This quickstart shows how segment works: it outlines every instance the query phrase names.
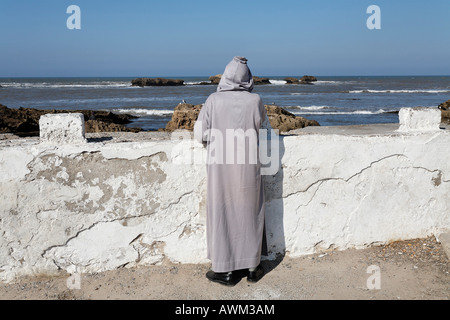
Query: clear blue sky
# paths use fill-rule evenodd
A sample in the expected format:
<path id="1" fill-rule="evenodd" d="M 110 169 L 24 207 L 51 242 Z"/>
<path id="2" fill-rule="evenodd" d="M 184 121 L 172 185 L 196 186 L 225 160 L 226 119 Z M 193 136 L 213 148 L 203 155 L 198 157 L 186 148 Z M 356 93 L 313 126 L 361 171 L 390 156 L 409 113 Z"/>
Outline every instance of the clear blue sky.
<path id="1" fill-rule="evenodd" d="M 219 1 L 171 0 L 158 1 L 140 0 L 121 1 L 107 0 L 41 0 L 0 0 L 0 77 L 44 76 L 200 76 L 221 73 L 226 63 L 235 55 L 246 56 L 255 75 L 439 75 L 450 75 L 450 0 L 370 0 L 266 1 L 262 0 Z M 70 30 L 66 27 L 67 7 L 73 4 L 81 7 L 81 30 Z M 370 30 L 366 27 L 367 7 L 374 4 L 381 8 L 381 30 Z"/>

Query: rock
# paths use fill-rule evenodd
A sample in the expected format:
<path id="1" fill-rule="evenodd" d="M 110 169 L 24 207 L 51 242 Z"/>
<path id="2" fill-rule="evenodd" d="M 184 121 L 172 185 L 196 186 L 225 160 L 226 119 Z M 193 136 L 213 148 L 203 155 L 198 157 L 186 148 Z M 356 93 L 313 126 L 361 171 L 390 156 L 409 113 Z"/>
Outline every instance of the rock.
<path id="1" fill-rule="evenodd" d="M 287 77 L 283 79 L 286 81 L 286 84 L 313 84 L 313 82 L 317 81 L 317 78 L 313 76 L 304 75 L 301 79 L 299 79 L 292 77 Z"/>
<path id="2" fill-rule="evenodd" d="M 142 87 L 147 86 L 180 86 L 184 85 L 184 80 L 178 79 L 153 78 L 138 78 L 131 81 L 132 86 L 138 86 Z"/>
<path id="3" fill-rule="evenodd" d="M 129 128 L 124 125 L 130 123 L 134 116 L 123 114 L 115 114 L 110 112 L 104 111 L 78 110 L 42 110 L 30 108 L 21 108 L 15 109 L 0 105 L 0 133 L 12 133 L 21 136 L 39 136 L 39 120 L 41 116 L 45 114 L 68 113 L 82 113 L 85 120 L 85 128 L 87 133 L 96 132 L 115 132 L 119 131 L 124 132 L 137 132 L 143 130 L 139 128 Z"/>
<path id="4" fill-rule="evenodd" d="M 300 79 L 301 84 L 302 83 L 306 83 L 308 84 L 312 82 L 316 82 L 317 80 L 317 78 L 313 76 L 305 75 Z"/>
<path id="5" fill-rule="evenodd" d="M 441 122 L 450 124 L 450 110 L 441 110 Z"/>
<path id="6" fill-rule="evenodd" d="M 265 78 L 254 76 L 253 77 L 253 81 L 255 85 L 259 85 L 270 84 L 270 82 L 269 78 Z"/>
<path id="7" fill-rule="evenodd" d="M 23 108 L 15 109 L 11 109 L 3 105 L 0 105 L 0 133 L 12 133 L 20 135 L 28 133 L 35 136 L 39 135 L 39 127 L 38 123 L 40 116 L 45 113 L 40 110 L 32 109 L 32 110 Z"/>
<path id="8" fill-rule="evenodd" d="M 440 104 L 439 105 L 438 107 L 441 111 L 441 122 L 444 123 L 449 123 L 450 125 L 450 100 L 447 100 L 447 101 Z"/>
<path id="9" fill-rule="evenodd" d="M 319 126 L 318 122 L 314 120 L 309 120 L 305 118 L 299 116 L 295 116 L 295 115 L 276 105 L 265 105 L 270 124 L 271 124 L 272 128 L 277 129 L 281 132 L 287 132 L 291 130 L 302 128 L 309 126 Z"/>
<path id="10" fill-rule="evenodd" d="M 218 74 L 214 76 L 210 76 L 209 79 L 209 81 L 213 84 L 219 84 L 220 80 L 222 76 L 222 74 Z"/>
<path id="11" fill-rule="evenodd" d="M 261 77 L 253 76 L 253 80 L 255 85 L 271 84 L 270 83 L 269 78 L 265 78 Z M 219 84 L 220 80 L 221 80 L 222 74 L 217 74 L 217 75 L 209 77 L 209 82 L 210 80 L 211 84 Z"/>
<path id="12" fill-rule="evenodd" d="M 286 81 L 286 84 L 299 84 L 300 82 L 300 80 L 296 78 L 292 77 L 287 77 L 283 79 Z"/>
<path id="13" fill-rule="evenodd" d="M 308 126 L 319 126 L 318 122 L 314 120 L 309 120 L 302 117 L 296 116 L 280 107 L 275 105 L 265 105 L 270 124 L 275 129 L 277 129 L 281 132 L 286 132 L 290 130 L 301 128 Z M 165 130 L 168 131 L 173 131 L 179 129 L 193 130 L 194 125 L 202 106 L 203 105 L 180 104 L 175 107 L 172 118 L 167 124 Z"/>
<path id="14" fill-rule="evenodd" d="M 447 101 L 440 104 L 439 104 L 438 108 L 442 110 L 450 110 L 450 100 L 447 100 Z"/>
<path id="15" fill-rule="evenodd" d="M 142 131 L 142 129 L 138 128 L 129 128 L 121 124 L 114 123 L 102 121 L 100 120 L 88 120 L 86 121 L 85 122 L 85 129 L 87 133 L 106 132 L 132 132 L 136 133 Z"/>
<path id="16" fill-rule="evenodd" d="M 186 103 L 179 103 L 174 109 L 173 115 L 171 120 L 167 123 L 166 127 L 166 131 L 173 131 L 178 129 L 182 129 L 193 130 L 195 122 L 197 119 L 202 106 L 201 104 L 197 105 L 194 105 Z"/>

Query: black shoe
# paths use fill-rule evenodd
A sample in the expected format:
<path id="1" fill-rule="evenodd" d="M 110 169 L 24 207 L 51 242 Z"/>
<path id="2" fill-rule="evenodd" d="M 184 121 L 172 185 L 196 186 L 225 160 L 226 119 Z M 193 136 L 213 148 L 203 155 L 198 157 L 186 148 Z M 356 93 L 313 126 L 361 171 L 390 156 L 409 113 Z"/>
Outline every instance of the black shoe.
<path id="1" fill-rule="evenodd" d="M 206 277 L 211 281 L 219 283 L 225 285 L 229 286 L 233 286 L 236 285 L 237 281 L 235 276 L 233 272 L 229 273 L 228 272 L 222 273 L 217 273 L 211 270 L 206 273 Z"/>
<path id="2" fill-rule="evenodd" d="M 255 269 L 254 271 L 248 271 L 247 280 L 247 281 L 252 282 L 254 283 L 258 281 L 263 277 L 265 273 L 264 270 L 261 265 L 258 265 Z"/>

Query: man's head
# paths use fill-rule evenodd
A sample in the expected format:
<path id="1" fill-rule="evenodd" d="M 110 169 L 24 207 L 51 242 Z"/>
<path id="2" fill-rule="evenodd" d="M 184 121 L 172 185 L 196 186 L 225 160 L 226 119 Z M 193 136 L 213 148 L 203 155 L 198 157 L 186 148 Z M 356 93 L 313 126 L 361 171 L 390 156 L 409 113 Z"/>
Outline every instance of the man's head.
<path id="1" fill-rule="evenodd" d="M 247 64 L 247 58 L 239 56 L 235 56 L 227 65 L 218 86 L 217 91 L 247 91 L 251 92 L 253 88 L 253 77 L 251 72 Z"/>

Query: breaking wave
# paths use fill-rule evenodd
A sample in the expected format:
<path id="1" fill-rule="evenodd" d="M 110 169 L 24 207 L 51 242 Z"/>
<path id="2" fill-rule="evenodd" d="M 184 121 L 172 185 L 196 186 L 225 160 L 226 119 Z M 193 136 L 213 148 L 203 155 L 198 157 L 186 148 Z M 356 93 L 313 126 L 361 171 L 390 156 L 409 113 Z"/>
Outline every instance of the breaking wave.
<path id="1" fill-rule="evenodd" d="M 118 109 L 112 109 L 111 111 L 115 113 L 125 114 L 129 114 L 142 117 L 143 116 L 159 116 L 163 117 L 165 116 L 172 115 L 173 114 L 173 110 L 156 109 L 152 109 L 132 108 L 120 108 Z"/>
<path id="2" fill-rule="evenodd" d="M 382 109 L 380 109 L 375 111 L 367 110 L 347 111 L 340 111 L 320 112 L 298 112 L 294 111 L 293 113 L 296 115 L 306 114 L 313 115 L 366 115 L 377 114 L 381 114 L 389 112 L 393 112 L 397 110 L 394 110 L 390 111 Z"/>
<path id="3" fill-rule="evenodd" d="M 448 89 L 443 89 L 441 90 L 437 89 L 429 90 L 425 89 L 411 90 L 379 90 L 365 89 L 363 90 L 352 90 L 347 92 L 350 93 L 445 93 L 450 92 L 450 90 Z"/>
<path id="4" fill-rule="evenodd" d="M 64 88 L 68 89 L 73 88 L 100 88 L 104 89 L 119 88 L 137 88 L 132 86 L 129 82 L 103 81 L 101 82 L 96 82 L 87 84 L 73 83 L 59 83 L 37 82 L 36 83 L 30 82 L 16 82 L 0 83 L 0 85 L 6 88 L 34 88 L 38 89 L 43 88 L 41 89 L 48 88 Z"/>
<path id="5" fill-rule="evenodd" d="M 327 106 L 318 106 L 312 105 L 314 106 L 288 106 L 285 108 L 290 109 L 308 110 L 311 111 L 319 110 L 330 109 L 334 109 L 333 107 Z"/>

